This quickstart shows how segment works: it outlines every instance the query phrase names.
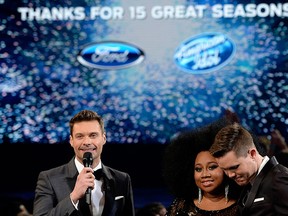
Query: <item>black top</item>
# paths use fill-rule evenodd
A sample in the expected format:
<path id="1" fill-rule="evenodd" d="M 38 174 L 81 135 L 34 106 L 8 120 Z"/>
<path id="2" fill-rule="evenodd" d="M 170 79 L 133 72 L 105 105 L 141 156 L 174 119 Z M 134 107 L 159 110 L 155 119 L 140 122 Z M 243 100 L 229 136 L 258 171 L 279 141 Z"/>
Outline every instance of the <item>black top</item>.
<path id="1" fill-rule="evenodd" d="M 194 204 L 193 200 L 188 202 L 183 199 L 177 198 L 176 198 L 168 209 L 167 214 L 167 216 L 235 216 L 239 215 L 237 203 L 235 203 L 224 209 L 218 210 L 204 210 L 199 208 Z"/>

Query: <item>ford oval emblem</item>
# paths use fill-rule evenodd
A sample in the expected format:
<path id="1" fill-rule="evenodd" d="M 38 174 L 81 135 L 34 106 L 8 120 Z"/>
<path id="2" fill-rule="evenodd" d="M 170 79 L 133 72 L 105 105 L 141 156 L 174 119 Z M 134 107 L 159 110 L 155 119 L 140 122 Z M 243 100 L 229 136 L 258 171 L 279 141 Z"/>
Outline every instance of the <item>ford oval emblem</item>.
<path id="1" fill-rule="evenodd" d="M 127 43 L 110 41 L 108 42 L 102 42 L 90 44 L 84 47 L 79 53 L 77 57 L 78 61 L 85 66 L 100 69 L 120 69 L 129 67 L 137 64 L 143 61 L 144 57 L 144 52 L 140 49 L 132 45 Z"/>
<path id="2" fill-rule="evenodd" d="M 222 34 L 216 33 L 206 33 L 195 36 L 189 39 L 183 43 L 178 47 L 174 56 L 174 59 L 177 65 L 182 69 L 187 72 L 195 74 L 202 74 L 210 72 L 217 70 L 227 64 L 232 58 L 235 52 L 235 46 L 232 40 Z"/>

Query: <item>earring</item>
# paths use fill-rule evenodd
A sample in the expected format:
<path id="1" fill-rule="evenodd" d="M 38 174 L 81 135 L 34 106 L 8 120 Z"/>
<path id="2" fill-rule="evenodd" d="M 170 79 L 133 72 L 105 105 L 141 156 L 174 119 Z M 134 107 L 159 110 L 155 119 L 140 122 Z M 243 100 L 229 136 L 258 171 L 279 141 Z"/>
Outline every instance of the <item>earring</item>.
<path id="1" fill-rule="evenodd" d="M 225 197 L 226 203 L 229 201 L 228 197 L 229 189 L 229 185 L 228 183 L 225 187 Z"/>
<path id="2" fill-rule="evenodd" d="M 198 204 L 200 204 L 202 200 L 202 192 L 200 188 L 198 188 Z"/>

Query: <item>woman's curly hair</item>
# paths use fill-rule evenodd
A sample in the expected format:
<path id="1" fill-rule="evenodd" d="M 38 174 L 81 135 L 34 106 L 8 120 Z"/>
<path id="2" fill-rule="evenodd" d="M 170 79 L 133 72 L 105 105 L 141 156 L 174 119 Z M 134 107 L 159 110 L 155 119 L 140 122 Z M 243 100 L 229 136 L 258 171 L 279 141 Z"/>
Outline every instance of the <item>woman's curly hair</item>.
<path id="1" fill-rule="evenodd" d="M 194 178 L 194 166 L 196 157 L 199 152 L 204 151 L 208 151 L 211 146 L 218 131 L 225 126 L 232 123 L 228 118 L 222 118 L 218 120 L 200 128 L 194 129 L 190 131 L 186 131 L 179 134 L 171 140 L 170 144 L 166 147 L 163 155 L 163 159 L 162 172 L 164 181 L 167 185 L 168 189 L 174 196 L 179 197 L 186 199 L 195 199 L 198 195 L 198 188 L 196 185 Z M 225 181 L 230 181 L 233 187 L 238 187 L 234 181 L 228 179 L 228 177 L 225 177 Z M 238 196 L 239 189 L 234 191 Z"/>

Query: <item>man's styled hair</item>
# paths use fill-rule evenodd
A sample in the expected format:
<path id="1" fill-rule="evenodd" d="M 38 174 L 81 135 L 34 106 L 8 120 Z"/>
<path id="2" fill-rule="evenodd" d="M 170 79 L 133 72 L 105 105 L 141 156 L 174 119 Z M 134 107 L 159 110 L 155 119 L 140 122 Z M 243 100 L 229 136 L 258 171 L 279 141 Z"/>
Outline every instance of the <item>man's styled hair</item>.
<path id="1" fill-rule="evenodd" d="M 217 158 L 224 156 L 227 152 L 234 151 L 237 157 L 246 156 L 250 148 L 255 146 L 252 135 L 242 126 L 238 123 L 234 123 L 232 124 L 227 126 L 221 129 L 217 134 L 214 140 L 213 144 L 209 150 L 212 155 Z"/>
<path id="2" fill-rule="evenodd" d="M 70 121 L 69 120 L 70 133 L 72 136 L 74 124 L 77 123 L 85 121 L 95 121 L 95 120 L 99 122 L 102 132 L 105 133 L 104 122 L 101 116 L 99 116 L 96 112 L 89 110 L 82 110 L 73 117 L 72 117 Z"/>

